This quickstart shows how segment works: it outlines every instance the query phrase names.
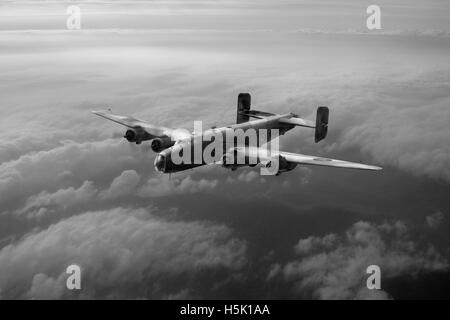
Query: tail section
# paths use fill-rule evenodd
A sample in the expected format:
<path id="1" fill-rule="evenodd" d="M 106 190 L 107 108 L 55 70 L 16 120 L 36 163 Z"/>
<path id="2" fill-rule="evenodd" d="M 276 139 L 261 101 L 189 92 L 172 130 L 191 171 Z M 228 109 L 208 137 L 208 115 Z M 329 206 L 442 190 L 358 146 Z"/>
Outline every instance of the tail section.
<path id="1" fill-rule="evenodd" d="M 281 123 L 286 124 L 292 127 L 297 126 L 315 128 L 315 141 L 316 143 L 322 140 L 327 136 L 329 116 L 329 109 L 325 106 L 319 106 L 317 110 L 316 122 L 303 119 L 292 113 L 277 120 Z M 254 118 L 261 119 L 277 115 L 275 114 L 263 111 L 251 110 L 251 95 L 248 93 L 239 93 L 237 104 L 237 116 L 236 123 L 238 124 L 248 122 L 250 118 Z"/>
<path id="2" fill-rule="evenodd" d="M 237 118 L 236 122 L 237 124 L 249 121 L 249 117 L 248 112 L 250 110 L 251 104 L 251 95 L 248 93 L 241 93 L 238 95 L 237 110 Z"/>
<path id="3" fill-rule="evenodd" d="M 316 143 L 324 139 L 327 135 L 328 130 L 329 110 L 328 108 L 324 106 L 320 106 L 317 110 L 316 120 L 315 131 L 315 141 Z"/>

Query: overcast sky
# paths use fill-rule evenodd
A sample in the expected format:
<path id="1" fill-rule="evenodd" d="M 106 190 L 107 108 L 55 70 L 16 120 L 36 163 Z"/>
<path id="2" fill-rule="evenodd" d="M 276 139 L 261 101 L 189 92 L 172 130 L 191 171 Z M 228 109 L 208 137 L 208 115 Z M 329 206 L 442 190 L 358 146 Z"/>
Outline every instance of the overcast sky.
<path id="1" fill-rule="evenodd" d="M 382 11 L 382 30 L 370 32 L 365 27 L 369 2 L 350 0 L 334 1 L 1 1 L 0 9 L 0 298 L 287 298 L 291 299 L 366 298 L 449 298 L 450 237 L 448 233 L 450 208 L 450 126 L 450 59 L 450 6 L 447 1 L 378 1 Z M 323 168 L 300 167 L 278 177 L 260 177 L 257 169 L 239 169 L 235 173 L 215 166 L 166 177 L 153 171 L 153 154 L 146 143 L 136 147 L 122 139 L 124 128 L 90 114 L 91 109 L 111 107 L 116 113 L 136 116 L 156 125 L 193 129 L 193 120 L 203 120 L 205 126 L 231 124 L 235 119 L 237 93 L 251 92 L 253 108 L 270 112 L 294 112 L 313 120 L 317 105 L 330 107 L 330 127 L 327 139 L 315 145 L 312 130 L 296 128 L 281 138 L 282 150 L 320 155 L 383 166 L 383 172 L 365 172 Z M 74 262 L 82 267 L 82 292 L 69 292 L 65 287 L 65 268 Z M 367 291 L 365 269 L 370 264 L 381 265 L 383 291 Z M 81 4 L 82 30 L 66 30 L 67 5 Z"/>

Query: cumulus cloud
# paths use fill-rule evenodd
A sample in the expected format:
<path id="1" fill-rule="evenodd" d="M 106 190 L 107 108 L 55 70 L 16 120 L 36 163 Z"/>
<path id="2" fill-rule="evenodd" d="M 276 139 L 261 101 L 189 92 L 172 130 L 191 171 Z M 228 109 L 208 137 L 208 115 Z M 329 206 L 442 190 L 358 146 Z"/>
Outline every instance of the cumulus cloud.
<path id="1" fill-rule="evenodd" d="M 112 139 L 103 141 L 79 143 L 72 141 L 66 141 L 63 145 L 50 150 L 27 154 L 22 156 L 16 160 L 5 162 L 0 165 L 0 204 L 5 207 L 11 202 L 16 203 L 18 199 L 24 198 L 42 191 L 43 189 L 52 192 L 58 189 L 64 182 L 65 173 L 71 172 L 73 178 L 72 182 L 101 179 L 122 170 L 126 167 L 138 167 L 146 162 L 147 158 L 145 151 Z"/>
<path id="2" fill-rule="evenodd" d="M 252 171 L 254 170 L 247 172 L 243 172 L 239 175 L 237 179 L 240 181 L 246 182 L 250 182 L 258 178 L 261 175 L 256 171 Z"/>
<path id="3" fill-rule="evenodd" d="M 321 237 L 310 236 L 310 237 L 304 239 L 300 239 L 296 246 L 294 248 L 295 252 L 299 254 L 304 254 L 309 252 L 314 248 L 321 248 L 328 249 L 332 247 L 338 239 L 337 235 L 335 234 L 328 234 L 327 236 Z"/>
<path id="4" fill-rule="evenodd" d="M 135 190 L 140 181 L 140 177 L 138 173 L 134 170 L 126 170 L 121 173 L 120 176 L 116 177 L 112 182 L 109 189 L 105 190 L 100 193 L 100 197 L 104 199 L 108 199 L 126 195 L 132 194 Z"/>
<path id="5" fill-rule="evenodd" d="M 167 176 L 158 175 L 160 176 L 151 177 L 141 189 L 138 194 L 143 197 L 158 197 L 172 195 L 198 193 L 196 192 L 208 191 L 215 188 L 218 183 L 217 179 L 210 180 L 202 178 L 198 180 L 194 180 L 190 175 L 182 178 L 171 178 Z"/>
<path id="6" fill-rule="evenodd" d="M 413 276 L 423 272 L 428 272 L 448 270 L 450 266 L 447 258 L 437 251 L 433 245 L 415 242 L 410 237 L 410 229 L 402 222 L 376 224 L 360 221 L 351 226 L 344 234 L 329 234 L 322 237 L 310 237 L 300 240 L 294 248 L 299 260 L 292 261 L 281 267 L 276 265 L 270 270 L 268 280 L 273 279 L 276 275 L 280 275 L 286 280 L 294 283 L 293 290 L 302 296 L 323 299 L 372 299 L 389 298 L 389 294 L 383 291 L 375 291 L 366 289 L 366 282 L 367 278 L 366 269 L 369 265 L 379 265 L 382 273 L 382 288 L 384 280 L 407 274 Z"/>
<path id="7" fill-rule="evenodd" d="M 230 229 L 224 226 L 201 222 L 166 221 L 156 218 L 146 210 L 117 208 L 108 211 L 88 212 L 59 222 L 44 230 L 29 233 L 18 242 L 3 247 L 0 251 L 0 285 L 4 298 L 54 298 L 71 297 L 65 287 L 65 271 L 68 266 L 75 263 L 82 268 L 82 290 L 79 297 L 87 298 L 138 297 L 155 298 L 179 294 L 187 284 L 211 270 L 224 269 L 229 270 L 227 274 L 237 271 L 244 265 L 246 258 L 246 245 L 243 241 L 233 238 Z"/>
<path id="8" fill-rule="evenodd" d="M 15 212 L 20 215 L 25 214 L 30 218 L 37 217 L 38 218 L 54 210 L 63 209 L 73 206 L 82 204 L 92 199 L 96 196 L 98 191 L 92 181 L 86 181 L 77 189 L 70 187 L 65 189 L 61 189 L 53 193 L 43 191 L 36 195 L 29 198 L 24 207 Z"/>
<path id="9" fill-rule="evenodd" d="M 372 88 L 369 92 L 362 91 L 355 103 L 343 109 L 337 121 L 337 130 L 342 133 L 335 144 L 341 148 L 350 148 L 356 146 L 366 153 L 371 155 L 376 162 L 396 167 L 415 174 L 450 181 L 450 148 L 447 142 L 450 133 L 450 129 L 444 119 L 450 117 L 450 111 L 448 105 L 450 101 L 449 90 L 450 79 L 447 74 L 431 67 L 423 72 L 403 72 L 399 75 L 377 75 L 376 79 L 361 79 L 364 83 L 361 88 Z"/>
<path id="10" fill-rule="evenodd" d="M 433 228 L 437 228 L 442 224 L 444 220 L 444 216 L 442 212 L 440 211 L 438 211 L 433 214 L 426 217 L 426 223 L 428 227 Z"/>
<path id="11" fill-rule="evenodd" d="M 65 277 L 63 273 L 57 278 L 53 278 L 46 275 L 47 274 L 39 273 L 34 275 L 31 283 L 30 290 L 23 296 L 32 299 L 40 299 L 38 300 L 46 299 L 48 300 L 53 299 L 57 299 L 61 298 L 64 294 L 65 288 Z"/>

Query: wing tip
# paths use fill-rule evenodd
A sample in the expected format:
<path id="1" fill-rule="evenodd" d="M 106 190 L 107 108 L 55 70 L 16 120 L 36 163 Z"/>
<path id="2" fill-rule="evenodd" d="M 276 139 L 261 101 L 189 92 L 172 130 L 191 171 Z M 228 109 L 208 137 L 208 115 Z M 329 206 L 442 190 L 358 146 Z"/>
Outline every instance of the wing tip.
<path id="1" fill-rule="evenodd" d="M 98 115 L 102 115 L 107 114 L 107 110 L 91 110 L 91 113 Z"/>
<path id="2" fill-rule="evenodd" d="M 383 170 L 383 168 L 378 166 L 370 165 L 364 165 L 366 166 L 362 169 L 375 171 L 379 171 Z"/>
<path id="3" fill-rule="evenodd" d="M 107 108 L 109 109 L 99 110 L 91 110 L 91 113 L 98 115 L 109 114 L 107 113 L 111 114 L 112 112 L 111 108 Z"/>

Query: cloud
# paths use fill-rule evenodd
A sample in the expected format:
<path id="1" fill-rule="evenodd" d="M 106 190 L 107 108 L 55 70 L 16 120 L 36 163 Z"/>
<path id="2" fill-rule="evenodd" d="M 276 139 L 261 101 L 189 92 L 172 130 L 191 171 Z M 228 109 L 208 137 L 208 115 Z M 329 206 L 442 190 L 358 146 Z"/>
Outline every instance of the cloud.
<path id="1" fill-rule="evenodd" d="M 61 298 L 64 294 L 65 286 L 65 278 L 62 274 L 57 278 L 48 277 L 46 274 L 40 273 L 33 276 L 30 288 L 24 296 L 33 299 L 40 299 L 38 300 L 46 299 L 48 300 L 53 299 L 57 299 Z"/>
<path id="2" fill-rule="evenodd" d="M 431 48 L 429 54 L 435 56 L 442 68 L 438 69 L 435 64 L 427 61 L 421 71 L 410 70 L 400 62 L 387 71 L 385 67 L 389 62 L 364 52 L 371 62 L 366 68 L 356 65 L 341 65 L 353 71 L 338 70 L 331 80 L 321 76 L 310 78 L 310 83 L 304 85 L 294 75 L 290 82 L 303 86 L 302 94 L 295 93 L 284 99 L 274 96 L 278 100 L 270 103 L 282 106 L 283 111 L 293 110 L 299 105 L 327 104 L 330 108 L 329 134 L 325 142 L 318 146 L 321 153 L 331 157 L 336 157 L 336 151 L 344 151 L 360 160 L 376 163 L 388 167 L 393 167 L 420 176 L 425 176 L 438 180 L 450 181 L 450 148 L 447 142 L 450 133 L 450 129 L 445 120 L 450 116 L 450 110 L 447 106 L 450 102 L 449 90 L 450 78 L 446 70 L 450 67 L 441 60 L 441 53 Z M 299 151 L 298 138 L 293 136 L 283 140 Z M 418 63 L 421 59 L 412 55 L 408 57 L 409 63 Z M 304 137 L 304 146 L 309 147 L 311 137 Z M 327 87 L 324 91 L 317 92 L 317 87 Z M 364 155 L 363 159 L 355 151 Z"/>
<path id="3" fill-rule="evenodd" d="M 203 191 L 209 191 L 217 186 L 218 182 L 218 179 L 209 180 L 204 178 L 197 180 L 192 179 L 190 175 L 183 178 L 170 178 L 167 176 L 159 175 L 155 177 L 151 177 L 138 193 L 142 197 L 157 197 L 181 194 L 188 194 L 197 193 Z"/>
<path id="4" fill-rule="evenodd" d="M 79 1 L 82 5 L 82 13 L 95 17 L 95 22 L 88 20 L 82 22 L 83 29 L 114 28 L 135 28 L 139 30 L 166 28 L 180 29 L 193 28 L 202 30 L 214 28 L 221 31 L 236 30 L 251 30 L 263 28 L 273 30 L 295 30 L 309 34 L 370 34 L 379 35 L 400 34 L 411 35 L 422 34 L 429 35 L 430 32 L 419 30 L 442 29 L 444 34 L 449 24 L 445 19 L 448 13 L 448 8 L 443 2 L 433 1 L 425 7 L 422 1 L 400 1 L 394 5 L 388 1 L 380 0 L 376 2 L 390 15 L 395 15 L 396 24 L 383 24 L 383 30 L 377 32 L 359 31 L 354 29 L 362 27 L 361 23 L 366 15 L 365 8 L 357 1 L 351 0 L 339 1 L 303 1 L 280 5 L 277 1 L 231 1 L 195 1 L 193 6 L 192 1 L 103 1 Z M 60 30 L 64 28 L 65 8 L 69 5 L 65 2 L 36 0 L 26 1 L 27 6 L 19 5 L 22 1 L 18 1 L 7 1 L 4 5 L 7 13 L 1 26 L 7 30 L 29 30 L 31 24 L 33 29 L 55 29 Z M 167 25 L 160 22 L 162 16 L 167 19 L 167 16 L 175 16 L 171 24 Z M 345 17 L 345 22 L 340 19 L 330 19 L 330 12 L 337 17 Z M 114 14 L 114 22 L 106 18 Z M 40 19 L 44 15 L 46 19 Z"/>
<path id="5" fill-rule="evenodd" d="M 307 253 L 316 248 L 320 247 L 324 249 L 328 249 L 332 247 L 338 240 L 338 239 L 337 235 L 333 234 L 329 234 L 323 237 L 317 237 L 311 236 L 305 239 L 300 239 L 296 246 L 295 245 L 294 249 L 297 254 L 303 254 Z"/>
<path id="6" fill-rule="evenodd" d="M 357 147 L 364 153 L 370 154 L 377 163 L 390 165 L 415 174 L 427 176 L 436 179 L 450 181 L 450 147 L 447 142 L 450 133 L 450 129 L 444 119 L 450 116 L 448 105 L 450 98 L 448 94 L 450 79 L 447 75 L 438 70 L 431 68 L 424 72 L 403 72 L 399 75 L 392 74 L 390 77 L 379 75 L 377 80 L 372 81 L 368 80 L 366 84 L 362 84 L 361 88 L 372 87 L 372 92 L 377 92 L 377 97 L 370 97 L 369 93 L 362 92 L 357 105 L 348 106 L 341 115 L 337 125 L 342 134 L 339 138 L 337 145 L 342 148 Z"/>
<path id="7" fill-rule="evenodd" d="M 239 175 L 237 179 L 240 181 L 247 182 L 251 182 L 256 179 L 261 175 L 256 171 L 253 170 L 248 172 L 243 172 Z"/>
<path id="8" fill-rule="evenodd" d="M 428 272 L 448 270 L 450 266 L 446 258 L 437 251 L 432 244 L 421 244 L 410 239 L 410 230 L 403 222 L 385 223 L 377 225 L 367 222 L 360 221 L 351 226 L 343 235 L 329 234 L 322 237 L 309 237 L 305 239 L 300 239 L 294 249 L 299 259 L 290 262 L 281 267 L 275 265 L 270 271 L 268 279 L 273 279 L 276 275 L 280 275 L 287 281 L 294 283 L 293 288 L 294 292 L 304 297 L 323 299 L 372 299 L 389 298 L 389 294 L 383 291 L 377 291 L 367 290 L 366 285 L 367 276 L 366 269 L 369 265 L 379 265 L 382 273 L 382 288 L 385 280 L 406 274 L 413 276 L 423 272 Z"/>
<path id="9" fill-rule="evenodd" d="M 65 209 L 73 206 L 80 205 L 95 198 L 98 191 L 91 181 L 86 181 L 77 189 L 70 187 L 66 189 L 61 189 L 53 193 L 43 191 L 36 195 L 29 198 L 24 207 L 15 212 L 20 215 L 25 214 L 30 218 L 37 217 L 39 218 L 48 213 L 60 209 Z"/>
<path id="10" fill-rule="evenodd" d="M 406 29 L 388 30 L 380 30 L 356 29 L 344 29 L 340 30 L 322 29 L 303 28 L 301 29 L 293 30 L 293 32 L 300 34 L 304 34 L 313 35 L 317 34 L 326 35 L 350 35 L 373 36 L 408 36 L 412 37 L 416 36 L 429 37 L 446 38 L 450 37 L 450 32 L 446 30 L 433 29 L 423 30 Z"/>
<path id="11" fill-rule="evenodd" d="M 270 52 L 279 57 L 274 64 L 256 50 L 264 41 L 249 35 L 236 35 L 235 43 L 250 41 L 247 47 L 235 46 L 231 54 L 223 56 L 220 43 L 210 33 L 196 41 L 197 45 L 183 43 L 183 51 L 167 50 L 149 45 L 150 49 L 142 45 L 142 35 L 132 32 L 130 36 L 122 35 L 134 49 L 118 48 L 116 37 L 106 35 L 105 48 L 114 47 L 115 51 L 99 48 L 87 59 L 79 59 L 80 52 L 66 49 L 56 53 L 59 61 L 86 61 L 82 65 L 65 63 L 57 66 L 78 81 L 73 87 L 70 78 L 60 82 L 60 71 L 49 68 L 47 53 L 35 54 L 29 68 L 19 68 L 9 74 L 7 98 L 21 106 L 20 112 L 33 101 L 36 110 L 30 113 L 37 119 L 7 115 L 5 122 L 8 138 L 0 142 L 0 159 L 11 160 L 28 151 L 49 150 L 59 139 L 73 139 L 86 140 L 96 132 L 104 138 L 100 130 L 94 130 L 91 122 L 84 119 L 76 135 L 69 129 L 80 119 L 87 106 L 71 110 L 74 104 L 80 104 L 80 96 L 91 104 L 134 105 L 127 113 L 140 113 L 155 123 L 165 122 L 171 126 L 184 125 L 180 111 L 189 119 L 202 119 L 208 122 L 219 121 L 222 115 L 234 115 L 234 108 L 204 107 L 235 104 L 236 88 L 249 88 L 258 104 L 270 111 L 303 111 L 309 116 L 319 102 L 331 107 L 330 134 L 325 143 L 331 143 L 336 139 L 335 150 L 356 148 L 369 155 L 376 162 L 418 174 L 450 181 L 450 153 L 446 141 L 450 131 L 444 120 L 448 115 L 448 66 L 442 59 L 444 50 L 437 46 L 430 47 L 429 52 L 436 60 L 423 62 L 423 53 L 419 59 L 413 51 L 393 46 L 390 41 L 379 35 L 375 40 L 379 47 L 394 51 L 396 57 L 407 57 L 400 61 L 388 61 L 379 55 L 380 50 L 364 49 L 365 40 L 357 37 L 344 37 L 338 39 L 333 54 L 320 49 L 328 37 L 319 36 L 306 43 L 303 38 L 294 38 L 298 43 L 307 45 L 293 48 L 286 53 Z M 50 88 L 54 91 L 55 85 L 63 94 L 70 86 L 66 104 L 62 108 L 53 100 L 51 109 L 40 104 L 48 103 L 48 95 L 40 96 Z M 28 90 L 28 102 L 17 88 L 24 79 L 32 78 L 42 73 L 50 75 Z M 97 39 L 95 33 L 77 35 L 77 44 L 91 49 Z M 267 41 L 280 40 L 280 46 L 291 44 L 293 35 L 267 34 Z M 125 91 L 122 78 L 124 68 L 129 68 L 134 76 Z M 169 46 L 179 42 L 183 35 L 173 35 L 168 39 L 163 32 L 161 36 Z M 46 43 L 41 45 L 53 51 L 58 41 L 42 35 Z M 19 66 L 24 63 L 19 54 L 17 59 L 5 54 L 8 64 Z M 201 66 L 219 68 L 220 79 L 215 72 L 204 72 Z M 49 114 L 56 127 L 49 132 L 46 123 Z M 98 93 L 113 87 L 114 95 L 106 97 Z M 21 38 L 25 46 L 32 46 L 35 42 L 28 43 L 30 37 L 24 34 Z M 410 64 L 421 63 L 422 71 L 411 70 Z M 18 124 L 27 120 L 27 128 L 17 131 Z M 142 88 L 150 82 L 153 92 L 143 92 Z M 366 65 L 354 62 L 362 57 L 371 62 Z M 346 51 L 348 47 L 356 48 L 356 57 Z M 253 71 L 248 75 L 239 72 L 244 68 Z M 272 73 L 265 70 L 271 67 L 277 71 Z M 185 56 L 200 57 L 193 61 Z M 203 92 L 216 92 L 212 97 Z M 257 77 L 262 72 L 267 72 L 264 77 Z M 339 64 L 328 64 L 339 59 Z M 428 45 L 419 39 L 419 44 Z M 160 63 L 169 60 L 169 65 Z M 301 87 L 301 93 L 294 89 Z M 103 122 L 95 122 L 103 127 Z M 30 67 L 40 65 L 38 69 Z M 203 50 L 206 43 L 208 50 Z"/>
<path id="12" fill-rule="evenodd" d="M 438 211 L 433 214 L 426 217 L 426 223 L 428 227 L 433 228 L 437 228 L 442 224 L 444 220 L 444 216 L 442 212 L 440 211 Z"/>
<path id="13" fill-rule="evenodd" d="M 104 199 L 109 199 L 127 195 L 133 194 L 136 188 L 140 181 L 140 177 L 138 173 L 134 170 L 125 170 L 119 176 L 114 179 L 109 188 L 109 189 L 105 190 L 100 193 L 100 197 Z"/>
<path id="14" fill-rule="evenodd" d="M 246 243 L 232 237 L 231 230 L 224 226 L 203 222 L 166 221 L 154 217 L 151 212 L 141 209 L 116 208 L 106 211 L 88 212 L 59 222 L 41 231 L 31 232 L 15 243 L 3 247 L 0 252 L 0 285 L 4 298 L 58 298 L 71 297 L 65 287 L 65 269 L 72 264 L 78 264 L 82 270 L 82 290 L 79 296 L 85 298 L 139 297 L 158 298 L 179 293 L 192 281 L 208 274 L 209 270 L 226 269 L 228 274 L 238 271 L 246 262 Z M 203 285 L 208 286 L 208 280 L 204 280 Z"/>
<path id="15" fill-rule="evenodd" d="M 52 193 L 65 183 L 64 177 L 68 178 L 67 172 L 73 173 L 71 183 L 89 180 L 93 181 L 113 175 L 127 167 L 138 167 L 145 163 L 148 159 L 145 151 L 115 140 L 110 139 L 102 141 L 79 143 L 72 141 L 65 141 L 63 145 L 50 150 L 27 154 L 22 156 L 16 160 L 6 162 L 0 165 L 0 204 L 5 207 L 11 203 L 15 204 L 21 199 L 45 190 Z"/>
<path id="16" fill-rule="evenodd" d="M 281 113 L 294 112 L 313 120 L 316 105 L 329 105 L 331 111 L 329 135 L 325 141 L 313 146 L 313 131 L 297 128 L 283 137 L 282 142 L 293 142 L 286 150 L 337 157 L 336 153 L 344 153 L 347 160 L 373 162 L 401 170 L 418 175 L 449 181 L 448 117 L 449 107 L 448 45 L 431 32 L 429 36 L 411 36 L 384 29 L 382 35 L 366 36 L 349 29 L 340 23 L 328 33 L 330 20 L 326 11 L 321 23 L 316 20 L 317 6 L 310 4 L 306 12 L 303 4 L 295 8 L 303 12 L 305 29 L 299 33 L 265 31 L 272 6 L 260 6 L 268 15 L 256 17 L 253 6 L 243 5 L 253 19 L 225 20 L 218 25 L 214 16 L 214 31 L 209 18 L 191 19 L 196 10 L 185 12 L 189 21 L 179 20 L 175 30 L 163 30 L 155 19 L 137 19 L 132 15 L 122 15 L 123 26 L 130 29 L 65 31 L 0 31 L 0 69 L 4 80 L 0 86 L 3 108 L 0 123 L 4 132 L 0 140 L 0 208 L 11 213 L 28 206 L 27 215 L 39 217 L 65 213 L 59 219 L 95 210 L 108 211 L 113 202 L 126 207 L 166 199 L 154 199 L 163 196 L 170 197 L 165 205 L 179 208 L 179 194 L 193 195 L 185 203 L 198 233 L 210 227 L 195 221 L 206 216 L 221 220 L 220 210 L 209 216 L 210 192 L 219 200 L 240 197 L 249 215 L 230 217 L 223 221 L 240 226 L 243 236 L 252 235 L 252 227 L 244 222 L 261 218 L 261 210 L 276 211 L 287 204 L 297 213 L 303 213 L 304 208 L 337 203 L 346 210 L 359 204 L 369 211 L 379 213 L 378 199 L 395 215 L 404 215 L 403 194 L 396 190 L 389 196 L 380 195 L 380 181 L 400 191 L 412 178 L 408 175 L 402 180 L 395 175 L 371 178 L 351 172 L 339 173 L 326 169 L 299 168 L 262 185 L 254 173 L 213 173 L 214 178 L 205 175 L 165 176 L 153 175 L 152 156 L 145 144 L 138 146 L 110 138 L 113 132 L 123 132 L 124 128 L 89 114 L 90 109 L 110 107 L 119 114 L 128 114 L 168 127 L 191 125 L 194 119 L 202 119 L 206 125 L 227 125 L 235 121 L 237 92 L 252 92 L 252 102 L 255 109 Z M 135 278 L 121 281 L 118 290 L 108 287 L 107 281 L 95 282 L 82 293 L 86 296 L 113 296 L 116 290 L 121 297 L 153 296 L 176 297 L 195 296 L 197 288 L 194 282 L 187 284 L 172 271 L 169 275 L 148 276 L 146 284 L 153 282 L 162 289 L 146 293 Z M 11 280 L 19 289 L 18 294 L 28 297 L 60 297 L 68 294 L 57 290 L 64 284 L 63 262 L 22 272 L 18 266 L 18 275 Z M 0 215 L 0 240 L 2 245 L 28 243 L 30 238 L 48 232 L 47 220 L 25 221 Z M 351 247 L 345 235 L 311 236 L 307 232 L 292 252 L 307 261 L 323 250 L 328 257 L 339 247 Z M 102 250 L 80 260 L 89 265 L 88 274 L 101 279 L 105 276 L 87 262 L 97 263 L 111 252 L 102 243 Z M 349 296 L 360 298 L 382 293 L 356 288 L 350 276 Z M 407 205 L 411 207 L 434 200 L 426 194 L 435 193 L 431 187 Z M 284 213 L 270 224 L 282 228 L 296 225 Z M 378 230 L 385 244 L 384 234 L 401 239 L 405 236 L 400 225 L 394 231 Z M 63 244 L 75 257 L 73 246 L 84 245 L 75 235 L 67 232 L 72 238 Z M 273 19 L 275 30 L 292 28 L 285 19 Z M 270 276 L 272 280 L 283 274 L 286 266 L 280 262 Z M 20 23 L 10 17 L 0 22 L 7 29 Z M 45 26 L 57 25 L 61 29 L 61 17 L 54 16 L 50 22 L 46 18 Z M 187 259 L 182 251 L 170 250 L 172 259 Z M 337 285 L 328 280 L 316 286 L 330 288 L 329 296 Z M 95 222 L 101 233 L 107 221 L 116 222 L 115 213 L 112 220 L 104 214 L 105 223 Z M 34 264 L 38 257 L 27 253 L 23 264 Z M 63 194 L 70 195 L 70 210 L 64 211 Z M 109 200 L 134 191 L 137 197 L 123 197 L 114 202 Z M 326 223 L 318 223 L 310 233 L 325 229 Z M 258 236 L 251 247 L 265 246 Z M 237 184 L 219 184 L 223 176 Z M 377 245 L 374 250 L 382 257 L 386 253 Z M 253 188 L 247 188 L 239 180 L 252 182 Z M 19 15 L 26 20 L 26 28 L 30 26 L 29 15 Z M 97 21 L 96 27 L 115 28 Z M 66 223 L 54 221 L 51 230 Z M 192 267 L 195 281 L 202 276 Z M 229 31 L 229 25 L 246 31 Z M 417 253 L 426 255 L 428 248 L 421 248 Z M 142 4 L 146 9 L 161 4 Z M 79 236 L 94 237 L 80 230 Z M 317 176 L 323 180 L 309 178 L 312 172 Z M 408 257 L 414 254 L 398 249 Z M 48 247 L 42 255 L 53 251 Z M 175 240 L 180 234 L 173 231 Z M 441 14 L 448 22 L 448 14 Z"/>

